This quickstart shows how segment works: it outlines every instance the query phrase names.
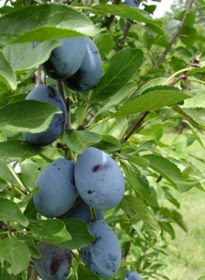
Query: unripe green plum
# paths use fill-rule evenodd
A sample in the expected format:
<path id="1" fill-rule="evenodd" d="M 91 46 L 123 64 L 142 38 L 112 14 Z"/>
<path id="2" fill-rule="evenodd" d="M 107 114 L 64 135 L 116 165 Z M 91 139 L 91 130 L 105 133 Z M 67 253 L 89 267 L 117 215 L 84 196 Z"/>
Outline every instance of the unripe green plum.
<path id="1" fill-rule="evenodd" d="M 89 223 L 89 228 L 92 234 L 94 235 L 95 239 L 92 244 L 81 249 L 81 255 L 85 264 L 89 269 L 92 272 L 96 275 L 100 277 L 112 277 L 116 273 L 120 266 L 121 262 L 121 250 L 119 241 L 116 235 L 110 227 L 106 223 L 104 220 L 97 220 L 99 221 Z"/>
<path id="2" fill-rule="evenodd" d="M 80 67 L 83 61 L 85 54 L 86 50 L 86 46 L 85 37 L 73 37 L 69 38 L 66 38 L 58 40 L 63 44 L 52 51 L 48 60 L 43 64 L 42 63 L 42 67 L 46 74 L 51 78 L 59 80 L 65 79 L 73 75 Z"/>
<path id="3" fill-rule="evenodd" d="M 50 244 L 40 243 L 39 245 L 39 249 L 41 253 L 41 258 L 34 261 L 34 266 L 38 274 L 41 278 L 43 280 L 65 280 L 69 274 L 71 265 L 71 256 L 70 252 L 64 249 L 55 246 Z"/>
<path id="4" fill-rule="evenodd" d="M 37 146 L 45 146 L 50 144 L 56 140 L 57 140 L 59 136 L 63 133 L 67 122 L 67 113 L 66 106 L 62 98 L 59 93 L 55 91 L 52 87 L 45 85 L 38 85 L 27 95 L 26 99 L 29 100 L 35 100 L 47 103 L 52 105 L 62 110 L 62 113 L 58 114 L 55 114 L 48 129 L 42 132 L 38 133 L 25 133 L 24 136 L 26 140 L 27 141 L 31 144 Z"/>
<path id="5" fill-rule="evenodd" d="M 71 77 L 64 80 L 65 85 L 76 91 L 85 91 L 90 90 L 96 86 L 99 82 L 101 78 L 102 72 L 102 63 L 100 55 L 98 50 L 96 46 L 93 41 L 89 38 L 87 36 L 86 41 L 86 52 L 82 63 L 80 67 L 76 73 L 72 76 Z"/>
<path id="6" fill-rule="evenodd" d="M 104 210 L 112 208 L 116 206 L 121 200 L 123 196 L 124 192 L 124 180 L 123 175 L 119 167 L 115 161 L 108 155 L 102 151 L 93 147 L 89 147 L 91 148 L 86 149 L 82 154 L 78 156 L 75 166 L 75 181 L 77 189 L 82 199 L 90 206 L 95 209 Z"/>
<path id="7" fill-rule="evenodd" d="M 77 196 L 77 192 L 74 183 L 74 177 L 73 179 L 74 171 L 74 166 L 71 161 L 60 158 L 56 160 L 52 163 L 47 166 L 40 174 L 37 179 L 35 183 L 36 186 L 40 187 L 39 191 L 35 194 L 33 198 L 34 204 L 37 210 L 42 214 L 47 217 L 58 217 L 64 214 L 72 207 Z"/>

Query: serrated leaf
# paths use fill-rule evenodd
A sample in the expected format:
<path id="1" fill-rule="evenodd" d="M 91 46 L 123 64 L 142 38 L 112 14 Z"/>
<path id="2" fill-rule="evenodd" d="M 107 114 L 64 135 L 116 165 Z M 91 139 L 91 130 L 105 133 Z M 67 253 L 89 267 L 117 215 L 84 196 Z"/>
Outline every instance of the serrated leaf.
<path id="1" fill-rule="evenodd" d="M 5 44 L 13 42 L 21 42 L 44 41 L 52 40 L 54 39 L 68 37 L 79 36 L 83 34 L 92 36 L 96 31 L 94 26 L 90 19 L 84 15 L 65 5 L 51 4 L 43 4 L 30 7 L 23 8 L 13 12 L 0 18 L 0 32 L 1 42 Z"/>
<path id="2" fill-rule="evenodd" d="M 109 67 L 108 68 L 105 74 L 102 78 L 98 87 L 94 90 L 92 98 L 93 101 L 105 100 L 106 98 L 110 97 L 124 86 L 132 77 L 136 72 L 141 65 L 143 61 L 143 55 L 142 51 L 137 49 L 131 48 L 125 48 L 114 55 L 110 61 Z"/>
<path id="3" fill-rule="evenodd" d="M 170 106 L 189 98 L 191 97 L 185 92 L 177 89 L 178 88 L 173 87 L 173 88 L 165 86 L 160 86 L 162 87 L 151 88 L 144 92 L 140 95 L 134 98 L 121 107 L 117 113 L 114 115 L 121 116 L 127 116 L 136 113 L 148 111 L 154 111 L 166 106 Z"/>
<path id="4" fill-rule="evenodd" d="M 91 132 L 87 131 L 69 130 L 64 137 L 64 141 L 68 146 L 71 150 L 77 153 L 81 153 L 87 148 L 101 141 L 101 137 L 96 133 Z"/>
<path id="5" fill-rule="evenodd" d="M 143 221 L 146 229 L 148 232 L 154 235 L 159 232 L 159 226 L 156 219 L 153 211 L 140 199 L 131 195 L 127 195 L 125 196 L 124 196 L 123 200 L 120 205 L 127 215 L 133 218 L 137 218 Z"/>
<path id="6" fill-rule="evenodd" d="M 10 264 L 10 269 L 9 267 L 10 272 L 16 275 L 27 269 L 31 255 L 29 250 L 25 243 L 17 239 L 11 238 L 6 238 L 2 240 L 0 240 L 0 255 L 4 260 Z"/>
<path id="7" fill-rule="evenodd" d="M 0 155 L 1 161 L 9 162 L 17 160 L 17 161 L 21 161 L 32 156 L 36 155 L 40 153 L 41 149 L 40 149 L 29 144 L 25 142 L 16 140 L 9 140 L 11 141 L 0 142 Z"/>
<path id="8" fill-rule="evenodd" d="M 191 182 L 189 185 L 189 183 L 185 181 L 183 177 L 179 168 L 172 162 L 165 158 L 161 156 L 155 155 L 151 154 L 153 155 L 147 155 L 143 157 L 148 160 L 149 160 L 149 166 L 154 170 L 158 172 L 165 178 L 174 186 L 181 192 L 183 192 L 189 190 L 193 185 Z"/>
<path id="9" fill-rule="evenodd" d="M 88 226 L 82 220 L 73 218 L 69 218 L 71 219 L 64 219 L 64 222 L 68 230 L 72 237 L 72 239 L 68 241 L 64 242 L 59 245 L 60 246 L 64 248 L 71 249 L 78 249 L 86 246 L 90 244 L 94 241 L 94 237 L 93 236 L 90 232 Z"/>
<path id="10" fill-rule="evenodd" d="M 7 59 L 15 70 L 28 70 L 38 66 L 40 64 L 41 64 L 46 61 L 49 57 L 50 53 L 52 50 L 60 45 L 60 42 L 56 41 L 49 41 L 47 42 L 43 42 L 35 46 L 33 43 L 19 43 L 8 45 L 3 49 L 4 54 Z"/>
<path id="11" fill-rule="evenodd" d="M 17 83 L 16 76 L 8 60 L 7 60 L 1 50 L 0 53 L 0 86 L 2 86 L 6 89 L 7 88 L 12 88 L 10 89 L 15 90 L 17 87 Z"/>
<path id="12" fill-rule="evenodd" d="M 166 85 L 167 82 L 167 78 L 155 78 L 157 79 L 153 79 L 149 81 L 143 85 L 139 88 L 138 93 L 140 95 L 146 90 L 150 88 L 153 88 L 157 86 L 162 86 Z"/>
<path id="13" fill-rule="evenodd" d="M 0 109 L 0 125 L 1 129 L 5 129 L 10 131 L 19 132 L 26 132 L 37 133 L 46 130 L 49 126 L 54 114 L 61 112 L 60 109 L 53 106 L 47 103 L 37 101 L 33 100 L 25 100 L 14 103 L 10 104 Z"/>
<path id="14" fill-rule="evenodd" d="M 133 9 L 133 8 L 126 5 L 118 4 L 120 5 L 97 5 L 91 8 L 91 11 L 94 13 L 103 15 L 107 16 L 107 14 L 120 16 L 121 17 L 127 19 L 133 20 L 135 21 L 147 23 L 155 26 L 158 31 L 162 30 L 160 26 L 161 25 L 160 21 L 153 20 L 148 13 L 145 12 L 137 8 Z"/>
<path id="15" fill-rule="evenodd" d="M 27 219 L 21 212 L 17 204 L 9 200 L 4 198 L 0 198 L 0 220 L 7 222 L 17 222 L 26 227 L 29 223 Z"/>
<path id="16" fill-rule="evenodd" d="M 32 221 L 30 229 L 32 234 L 34 238 L 43 242 L 54 244 L 59 244 L 67 241 L 71 239 L 71 235 L 70 234 L 67 230 L 65 225 L 64 222 L 58 219 L 54 219 L 56 220 L 50 220 Z"/>

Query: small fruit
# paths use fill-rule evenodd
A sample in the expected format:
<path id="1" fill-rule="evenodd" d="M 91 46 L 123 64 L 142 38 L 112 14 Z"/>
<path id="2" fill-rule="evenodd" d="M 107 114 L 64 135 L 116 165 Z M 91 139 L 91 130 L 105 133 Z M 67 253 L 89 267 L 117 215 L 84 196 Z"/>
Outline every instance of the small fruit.
<path id="1" fill-rule="evenodd" d="M 38 133 L 25 133 L 24 136 L 26 140 L 27 141 L 31 144 L 37 146 L 45 146 L 50 144 L 56 140 L 63 132 L 65 128 L 67 121 L 67 112 L 65 104 L 59 93 L 55 91 L 52 87 L 45 85 L 38 85 L 27 95 L 26 99 L 31 100 L 35 100 L 44 102 L 52 105 L 62 110 L 62 114 L 55 114 L 48 129 L 45 131 Z"/>
<path id="2" fill-rule="evenodd" d="M 77 196 L 77 192 L 74 183 L 73 175 L 74 171 L 74 166 L 71 161 L 60 158 L 56 160 L 52 163 L 47 166 L 40 174 L 37 179 L 35 183 L 36 186 L 40 187 L 40 190 L 35 194 L 33 198 L 36 209 L 42 214 L 47 217 L 58 217 L 64 214 L 72 207 Z"/>
<path id="3" fill-rule="evenodd" d="M 125 280 L 143 280 L 140 275 L 136 272 L 132 272 L 126 271 Z"/>
<path id="4" fill-rule="evenodd" d="M 95 238 L 94 242 L 90 245 L 81 249 L 81 255 L 85 264 L 89 269 L 92 272 L 96 275 L 100 277 L 112 277 L 116 273 L 120 266 L 121 262 L 121 250 L 119 241 L 117 237 L 110 227 L 106 224 L 104 220 L 97 220 L 99 221 L 89 223 L 89 228 Z"/>
<path id="5" fill-rule="evenodd" d="M 124 180 L 123 175 L 119 167 L 116 163 L 110 156 L 96 148 L 90 147 L 84 151 L 84 153 L 78 156 L 76 164 L 74 173 L 76 186 L 79 193 L 82 199 L 90 206 L 95 209 L 104 210 L 112 208 L 116 206 L 121 200 L 123 196 L 124 192 Z"/>
<path id="6" fill-rule="evenodd" d="M 101 78 L 102 70 L 102 63 L 100 55 L 98 50 L 96 46 L 93 41 L 89 38 L 86 38 L 86 52 L 82 63 L 80 67 L 76 73 L 72 76 L 71 77 L 64 80 L 65 85 L 76 91 L 85 91 L 90 90 L 98 84 Z"/>
<path id="7" fill-rule="evenodd" d="M 70 252 L 64 249 L 56 247 L 56 246 L 50 244 L 40 243 L 39 245 L 39 249 L 41 253 L 41 258 L 34 261 L 34 265 L 37 272 L 41 279 L 46 280 L 65 280 L 69 274 L 70 270 L 71 262 L 71 256 Z"/>
<path id="8" fill-rule="evenodd" d="M 66 38 L 59 40 L 62 44 L 62 45 L 56 48 L 52 51 L 48 60 L 43 64 L 42 63 L 42 68 L 49 77 L 55 79 L 60 80 L 65 79 L 73 75 L 80 67 L 83 61 L 85 55 L 86 49 L 86 44 L 85 37 L 73 37 L 69 38 Z"/>

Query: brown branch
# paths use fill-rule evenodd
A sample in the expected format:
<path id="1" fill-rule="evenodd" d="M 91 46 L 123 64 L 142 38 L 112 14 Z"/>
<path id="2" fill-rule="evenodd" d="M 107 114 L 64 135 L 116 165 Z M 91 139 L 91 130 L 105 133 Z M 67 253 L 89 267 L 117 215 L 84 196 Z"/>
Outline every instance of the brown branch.
<path id="1" fill-rule="evenodd" d="M 12 227 L 11 227 L 3 222 L 4 221 L 0 221 L 0 229 L 4 230 L 5 231 L 10 233 L 15 232 L 16 232 L 16 229 Z"/>
<path id="2" fill-rule="evenodd" d="M 124 136 L 123 141 L 127 141 L 132 135 L 134 133 L 140 128 L 141 128 L 142 124 L 143 124 L 144 120 L 149 113 L 149 111 L 144 112 L 142 113 L 140 118 L 139 119 L 135 125 L 134 123 L 134 125 L 130 130 L 126 136 L 125 134 L 125 138 Z"/>
<path id="3" fill-rule="evenodd" d="M 154 67 L 157 68 L 159 67 L 161 63 L 163 63 L 168 53 L 171 51 L 172 47 L 175 43 L 180 35 L 181 32 L 184 25 L 191 10 L 194 0 L 190 0 L 188 4 L 183 18 L 176 32 L 173 37 L 169 43 L 167 47 L 159 58 L 155 63 Z"/>
<path id="4" fill-rule="evenodd" d="M 120 37 L 117 43 L 117 50 L 119 50 L 123 48 L 127 37 L 129 31 L 131 27 L 132 23 L 130 20 L 127 20 L 125 23 L 123 30 L 123 34 L 122 37 Z"/>
<path id="5" fill-rule="evenodd" d="M 105 27 L 109 30 L 115 17 L 113 14 L 112 16 L 108 17 L 105 18 L 103 25 L 103 27 Z M 120 0 L 112 0 L 112 5 L 116 5 L 120 3 Z"/>

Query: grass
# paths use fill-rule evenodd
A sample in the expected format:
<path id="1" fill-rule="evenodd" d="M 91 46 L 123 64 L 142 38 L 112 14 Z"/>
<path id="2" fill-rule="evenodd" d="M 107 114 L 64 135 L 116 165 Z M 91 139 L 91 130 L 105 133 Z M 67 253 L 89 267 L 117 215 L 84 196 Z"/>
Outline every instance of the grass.
<path id="1" fill-rule="evenodd" d="M 165 270 L 165 274 L 172 280 L 197 280 L 204 276 L 205 278 L 205 194 L 200 191 L 195 189 L 188 192 L 181 197 L 181 209 L 184 219 L 188 226 L 189 231 L 186 233 L 176 227 L 177 235 L 176 239 L 170 242 L 172 247 L 170 255 L 167 260 L 169 266 Z"/>

